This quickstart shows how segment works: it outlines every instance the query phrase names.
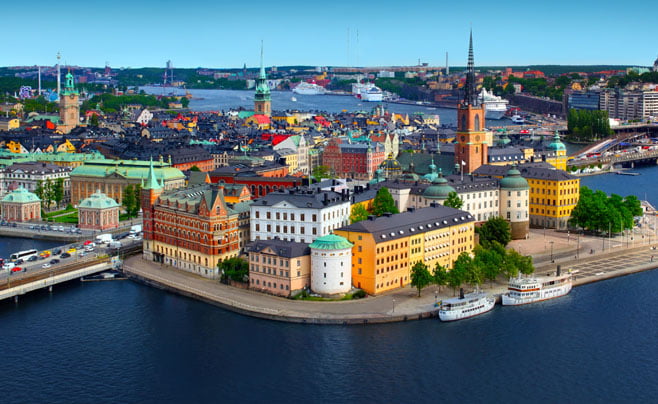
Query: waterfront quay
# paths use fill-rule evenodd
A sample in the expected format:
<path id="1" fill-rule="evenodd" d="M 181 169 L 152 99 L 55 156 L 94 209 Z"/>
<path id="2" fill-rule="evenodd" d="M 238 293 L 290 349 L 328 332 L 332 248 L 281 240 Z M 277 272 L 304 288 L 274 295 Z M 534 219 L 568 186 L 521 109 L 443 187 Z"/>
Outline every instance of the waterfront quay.
<path id="1" fill-rule="evenodd" d="M 124 262 L 124 271 L 132 279 L 152 286 L 209 303 L 242 314 L 265 319 L 296 323 L 319 324 L 338 324 L 347 325 L 397 322 L 437 317 L 437 301 L 454 296 L 450 288 L 433 286 L 423 289 L 420 299 L 415 288 L 407 287 L 359 300 L 341 301 L 306 301 L 281 298 L 230 286 L 187 272 L 144 260 L 135 255 Z M 658 257 L 654 263 L 654 255 L 658 256 L 657 243 L 624 248 L 620 245 L 606 251 L 584 255 L 578 260 L 570 254 L 555 254 L 553 261 L 537 255 L 537 261 L 544 263 L 537 266 L 535 273 L 542 275 L 555 272 L 557 264 L 561 265 L 563 271 L 571 271 L 574 275 L 574 287 L 585 284 L 657 268 Z M 493 283 L 486 282 L 480 288 L 499 297 L 507 288 L 507 281 L 499 280 Z M 504 308 L 511 311 L 515 308 Z"/>

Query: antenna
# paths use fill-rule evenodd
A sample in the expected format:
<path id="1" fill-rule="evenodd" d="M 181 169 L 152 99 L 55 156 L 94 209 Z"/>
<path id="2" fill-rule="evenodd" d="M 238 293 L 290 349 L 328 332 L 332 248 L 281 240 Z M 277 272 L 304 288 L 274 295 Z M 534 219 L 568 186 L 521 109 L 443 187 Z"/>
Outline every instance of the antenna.
<path id="1" fill-rule="evenodd" d="M 58 50 L 56 57 L 57 59 L 57 95 L 59 99 L 59 97 L 61 90 L 61 79 L 60 66 L 61 54 Z"/>

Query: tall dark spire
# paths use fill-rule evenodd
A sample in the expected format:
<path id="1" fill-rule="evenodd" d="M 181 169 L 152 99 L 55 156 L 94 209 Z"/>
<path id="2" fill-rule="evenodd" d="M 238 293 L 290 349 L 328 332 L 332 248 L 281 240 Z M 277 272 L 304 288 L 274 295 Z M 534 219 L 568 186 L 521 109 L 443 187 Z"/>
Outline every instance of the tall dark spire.
<path id="1" fill-rule="evenodd" d="M 464 100 L 464 105 L 475 105 L 476 103 L 475 78 L 474 67 L 473 44 L 472 33 L 472 29 L 471 28 L 469 43 L 468 61 L 466 73 L 466 78 Z"/>

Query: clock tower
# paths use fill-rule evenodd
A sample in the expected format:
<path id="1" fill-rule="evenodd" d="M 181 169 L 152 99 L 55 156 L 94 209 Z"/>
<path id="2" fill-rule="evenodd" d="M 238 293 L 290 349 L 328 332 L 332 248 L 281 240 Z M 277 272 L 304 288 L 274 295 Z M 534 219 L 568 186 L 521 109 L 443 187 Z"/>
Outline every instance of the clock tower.
<path id="1" fill-rule="evenodd" d="M 69 71 L 66 77 L 65 87 L 60 96 L 59 106 L 60 124 L 57 129 L 66 135 L 68 133 L 74 128 L 78 126 L 80 119 L 80 115 L 79 94 L 74 85 L 74 78 L 70 71 Z"/>
<path id="2" fill-rule="evenodd" d="M 256 89 L 254 103 L 255 114 L 271 117 L 271 95 L 269 87 L 267 83 L 267 78 L 263 62 L 263 46 L 261 42 L 261 60 L 259 76 L 256 82 Z"/>
<path id="3" fill-rule="evenodd" d="M 469 43 L 469 49 L 464 98 L 458 107 L 457 119 L 458 127 L 456 135 L 455 154 L 455 164 L 459 166 L 463 173 L 471 173 L 488 161 L 488 144 L 486 143 L 484 127 L 485 123 L 485 115 L 484 106 L 478 103 L 475 87 L 475 79 L 472 34 L 471 32 Z"/>

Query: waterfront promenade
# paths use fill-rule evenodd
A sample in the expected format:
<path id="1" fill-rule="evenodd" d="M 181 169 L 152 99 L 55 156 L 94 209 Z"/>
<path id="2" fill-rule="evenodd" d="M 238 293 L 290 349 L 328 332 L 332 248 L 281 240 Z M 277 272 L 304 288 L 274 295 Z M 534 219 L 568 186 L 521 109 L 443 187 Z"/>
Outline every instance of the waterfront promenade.
<path id="1" fill-rule="evenodd" d="M 291 300 L 233 287 L 186 272 L 143 260 L 138 256 L 127 259 L 124 263 L 124 271 L 135 280 L 176 293 L 204 301 L 238 313 L 273 320 L 302 323 L 323 324 L 359 324 L 393 322 L 435 317 L 437 313 L 436 301 L 454 296 L 450 288 L 433 286 L 423 289 L 420 299 L 415 288 L 407 287 L 381 295 L 353 301 L 309 301 Z M 654 245 L 645 244 L 631 248 L 616 248 L 575 259 L 570 252 L 565 256 L 558 256 L 554 250 L 554 264 L 541 255 L 537 256 L 537 261 L 546 263 L 537 265 L 536 272 L 539 276 L 555 270 L 558 263 L 564 271 L 570 270 L 575 274 L 574 285 L 580 285 L 651 269 L 658 267 L 658 250 L 653 250 Z M 500 279 L 492 284 L 488 282 L 481 286 L 483 290 L 498 295 L 505 292 L 507 287 L 505 280 Z"/>

